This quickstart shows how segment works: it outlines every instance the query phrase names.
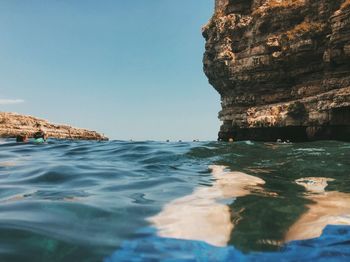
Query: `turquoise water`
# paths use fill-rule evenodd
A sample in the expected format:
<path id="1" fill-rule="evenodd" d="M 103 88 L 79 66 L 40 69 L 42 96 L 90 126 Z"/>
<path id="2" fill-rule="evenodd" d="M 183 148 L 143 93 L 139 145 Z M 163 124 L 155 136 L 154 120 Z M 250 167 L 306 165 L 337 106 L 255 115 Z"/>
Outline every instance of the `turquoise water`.
<path id="1" fill-rule="evenodd" d="M 294 261 L 300 259 L 350 261 L 350 143 L 328 141 L 294 144 L 258 143 L 248 141 L 235 143 L 203 142 L 190 143 L 132 142 L 115 141 L 105 142 L 77 142 L 52 140 L 45 144 L 17 144 L 12 140 L 1 140 L 0 145 L 0 261 L 238 261 L 281 261 Z M 213 166 L 221 168 L 214 177 Z M 258 182 L 251 182 L 254 177 Z"/>

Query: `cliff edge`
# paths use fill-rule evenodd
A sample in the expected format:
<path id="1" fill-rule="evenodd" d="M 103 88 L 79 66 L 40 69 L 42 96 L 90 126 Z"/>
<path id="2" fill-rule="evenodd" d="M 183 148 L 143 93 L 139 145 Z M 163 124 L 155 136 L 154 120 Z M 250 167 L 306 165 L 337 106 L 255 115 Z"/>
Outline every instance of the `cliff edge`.
<path id="1" fill-rule="evenodd" d="M 214 16 L 203 29 L 203 35 L 206 40 L 206 51 L 204 55 L 204 70 L 212 86 L 221 94 L 222 110 L 219 114 L 222 124 L 219 134 L 219 139 L 274 141 L 279 138 L 294 141 L 304 141 L 322 139 L 350 140 L 350 0 L 216 0 Z"/>
<path id="2" fill-rule="evenodd" d="M 85 129 L 74 128 L 70 126 L 66 125 L 60 125 L 52 124 L 45 120 L 40 119 L 30 116 L 26 116 L 13 113 L 0 112 L 0 137 L 7 138 L 12 138 L 25 133 L 30 137 L 33 137 L 34 133 L 39 130 L 43 130 L 50 138 L 64 139 L 83 140 L 108 140 L 108 138 L 94 131 L 90 131 Z"/>

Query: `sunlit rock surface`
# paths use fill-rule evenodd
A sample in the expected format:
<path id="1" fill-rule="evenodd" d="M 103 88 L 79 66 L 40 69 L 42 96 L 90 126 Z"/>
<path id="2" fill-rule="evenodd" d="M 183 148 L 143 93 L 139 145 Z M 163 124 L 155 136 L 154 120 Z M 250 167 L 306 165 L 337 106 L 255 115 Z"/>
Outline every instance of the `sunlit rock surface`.
<path id="1" fill-rule="evenodd" d="M 350 140 L 350 5 L 348 0 L 216 0 L 215 12 L 211 20 L 203 29 L 203 35 L 206 40 L 206 51 L 204 57 L 204 70 L 211 84 L 220 93 L 222 102 L 222 111 L 218 114 L 222 124 L 219 134 L 219 139 L 227 140 L 231 138 L 238 140 L 248 139 L 270 141 L 280 138 L 295 141 L 322 139 L 331 139 Z"/>
<path id="2" fill-rule="evenodd" d="M 43 130 L 51 138 L 63 139 L 94 140 L 108 140 L 108 138 L 94 131 L 90 131 L 85 129 L 76 128 L 66 125 L 62 125 L 52 124 L 45 120 L 36 118 L 31 116 L 27 116 L 21 115 L 14 113 L 10 113 L 0 112 L 0 137 L 5 137 L 10 138 L 19 135 L 27 134 L 31 138 L 36 131 Z"/>

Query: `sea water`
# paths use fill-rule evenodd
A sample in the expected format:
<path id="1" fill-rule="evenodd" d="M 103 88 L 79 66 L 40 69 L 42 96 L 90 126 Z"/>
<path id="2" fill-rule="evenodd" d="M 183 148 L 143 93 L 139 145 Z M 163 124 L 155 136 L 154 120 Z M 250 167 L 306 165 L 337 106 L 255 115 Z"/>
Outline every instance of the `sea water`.
<path id="1" fill-rule="evenodd" d="M 121 141 L 99 142 L 49 140 L 46 144 L 16 143 L 10 139 L 0 141 L 0 261 L 233 261 L 312 261 L 350 261 L 350 143 L 327 141 L 291 144 L 246 142 L 229 143 L 219 142 L 131 142 Z"/>

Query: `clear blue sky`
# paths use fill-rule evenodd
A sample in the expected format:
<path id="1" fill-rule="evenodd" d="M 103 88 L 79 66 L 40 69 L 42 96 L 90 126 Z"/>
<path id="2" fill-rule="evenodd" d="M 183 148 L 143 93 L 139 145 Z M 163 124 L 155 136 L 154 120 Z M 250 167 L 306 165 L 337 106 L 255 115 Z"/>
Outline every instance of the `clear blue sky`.
<path id="1" fill-rule="evenodd" d="M 213 12 L 214 0 L 25 0 L 5 0 L 0 2 L 0 111 L 10 111 L 37 116 L 53 122 L 88 128 L 104 133 L 113 139 L 157 140 L 174 139 L 190 140 L 196 138 L 203 140 L 216 140 L 219 127 L 217 116 L 220 105 L 219 96 L 209 84 L 202 70 L 202 58 L 204 50 L 204 41 L 201 35 L 201 28 L 209 19 Z"/>

